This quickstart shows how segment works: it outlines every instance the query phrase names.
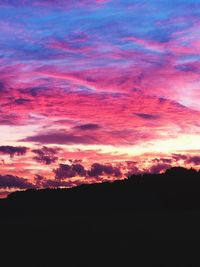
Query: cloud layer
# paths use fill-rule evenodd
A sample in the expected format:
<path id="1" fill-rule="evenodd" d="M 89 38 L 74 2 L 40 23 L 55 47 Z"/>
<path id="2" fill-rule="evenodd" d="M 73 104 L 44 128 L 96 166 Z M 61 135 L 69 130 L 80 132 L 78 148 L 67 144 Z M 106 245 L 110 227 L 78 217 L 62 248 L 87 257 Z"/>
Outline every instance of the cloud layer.
<path id="1" fill-rule="evenodd" d="M 49 185 L 70 186 L 84 182 L 104 179 L 119 178 L 126 174 L 142 172 L 159 172 L 176 163 L 199 167 L 200 122 L 199 91 L 200 81 L 199 77 L 200 69 L 199 57 L 200 49 L 200 35 L 199 30 L 200 21 L 199 4 L 196 0 L 170 1 L 125 0 L 121 1 L 108 0 L 82 1 L 73 0 L 65 1 L 25 0 L 13 1 L 0 1 L 0 156 L 2 181 L 7 177 L 22 177 L 32 184 L 40 186 Z M 6 178 L 8 182 L 13 180 L 13 188 L 16 188 L 14 178 Z M 165 154 L 165 158 L 159 156 L 161 151 Z M 42 182 L 33 177 L 43 177 Z M 150 155 L 143 160 L 144 155 Z"/>

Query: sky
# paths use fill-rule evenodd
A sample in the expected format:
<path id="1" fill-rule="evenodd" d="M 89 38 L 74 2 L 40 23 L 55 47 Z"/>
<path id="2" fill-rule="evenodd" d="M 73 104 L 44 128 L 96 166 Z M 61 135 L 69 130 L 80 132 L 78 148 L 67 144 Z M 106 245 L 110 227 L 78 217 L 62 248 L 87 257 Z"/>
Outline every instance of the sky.
<path id="1" fill-rule="evenodd" d="M 200 89 L 200 1 L 190 0 L 114 0 L 55 0 L 0 0 L 0 198 L 16 190 L 23 190 L 28 188 L 69 187 L 82 184 L 122 179 L 132 174 L 145 173 L 160 173 L 173 166 L 200 168 Z"/>

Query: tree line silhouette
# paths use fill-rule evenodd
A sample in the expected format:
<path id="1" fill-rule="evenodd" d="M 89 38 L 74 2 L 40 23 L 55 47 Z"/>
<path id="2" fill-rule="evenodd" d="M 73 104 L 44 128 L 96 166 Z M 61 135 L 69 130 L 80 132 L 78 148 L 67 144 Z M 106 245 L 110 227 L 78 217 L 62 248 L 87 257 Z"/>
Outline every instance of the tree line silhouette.
<path id="1" fill-rule="evenodd" d="M 0 200 L 0 214 L 5 216 L 28 215 L 54 215 L 58 214 L 62 215 L 75 214 L 102 214 L 120 212 L 160 210 L 183 210 L 200 209 L 200 172 L 193 169 L 187 169 L 180 167 L 174 167 L 161 174 L 149 174 L 133 175 L 123 180 L 98 184 L 83 185 L 67 189 L 44 189 L 40 190 L 30 189 L 23 191 L 15 192 L 10 194 L 7 199 Z"/>

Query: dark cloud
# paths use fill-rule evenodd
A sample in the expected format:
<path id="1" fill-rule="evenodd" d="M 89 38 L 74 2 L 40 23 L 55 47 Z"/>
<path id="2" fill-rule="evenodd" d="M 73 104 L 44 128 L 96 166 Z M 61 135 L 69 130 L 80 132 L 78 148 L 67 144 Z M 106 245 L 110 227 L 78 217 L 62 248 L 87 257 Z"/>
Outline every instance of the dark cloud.
<path id="1" fill-rule="evenodd" d="M 135 115 L 143 119 L 155 119 L 159 118 L 159 115 L 155 114 L 140 113 L 134 113 Z"/>
<path id="2" fill-rule="evenodd" d="M 35 97 L 39 96 L 41 93 L 45 91 L 45 89 L 48 89 L 44 87 L 30 87 L 32 88 L 20 89 L 20 91 L 21 93 L 27 95 L 31 95 L 29 96 Z"/>
<path id="3" fill-rule="evenodd" d="M 177 161 L 182 160 L 187 160 L 188 156 L 186 155 L 180 154 L 172 153 L 172 158 Z"/>
<path id="4" fill-rule="evenodd" d="M 35 186 L 27 181 L 26 179 L 16 176 L 10 175 L 0 175 L 0 188 L 16 188 L 23 189 L 34 188 Z"/>
<path id="5" fill-rule="evenodd" d="M 191 156 L 184 162 L 186 163 L 196 165 L 200 165 L 200 156 Z"/>
<path id="6" fill-rule="evenodd" d="M 77 174 L 80 176 L 85 176 L 86 174 L 86 172 L 83 166 L 84 165 L 82 165 L 78 163 L 79 164 L 73 164 L 72 167 L 76 173 Z"/>
<path id="7" fill-rule="evenodd" d="M 15 99 L 15 104 L 20 105 L 22 105 L 30 102 L 32 100 L 23 98 L 17 98 L 19 99 Z"/>
<path id="8" fill-rule="evenodd" d="M 60 164 L 58 168 L 54 170 L 56 180 L 57 179 L 62 179 L 69 178 L 77 176 L 84 177 L 94 177 L 96 178 L 103 175 L 108 175 L 118 177 L 120 177 L 122 173 L 121 174 L 120 168 L 116 167 L 114 167 L 110 164 L 105 164 L 95 163 L 91 166 L 90 170 L 85 170 L 84 166 L 82 164 L 78 163 L 70 165 L 66 164 Z"/>
<path id="9" fill-rule="evenodd" d="M 58 168 L 54 170 L 56 180 L 57 179 L 62 179 L 74 177 L 76 174 L 75 170 L 70 166 L 72 165 L 64 164 L 60 164 Z"/>
<path id="10" fill-rule="evenodd" d="M 31 136 L 19 141 L 28 142 L 35 142 L 45 144 L 97 144 L 98 142 L 95 137 L 87 135 L 77 135 L 72 133 L 57 131 L 55 132 L 42 133 L 34 136 Z"/>
<path id="11" fill-rule="evenodd" d="M 128 170 L 126 174 L 125 175 L 126 177 L 130 176 L 134 174 L 139 174 L 142 172 L 138 169 L 137 164 L 137 162 L 135 161 L 126 161 L 126 169 Z"/>
<path id="12" fill-rule="evenodd" d="M 91 170 L 88 171 L 88 175 L 92 177 L 98 177 L 104 175 L 111 175 L 116 177 L 120 177 L 121 176 L 121 172 L 119 168 L 115 167 L 114 167 L 110 164 L 106 164 L 94 163 L 93 165 L 92 163 Z"/>
<path id="13" fill-rule="evenodd" d="M 35 182 L 37 188 L 39 188 L 43 186 L 43 183 L 45 179 L 44 177 L 38 174 L 36 174 L 34 178 L 34 182 Z"/>
<path id="14" fill-rule="evenodd" d="M 88 124 L 84 124 L 77 126 L 73 127 L 76 129 L 81 130 L 96 130 L 100 128 L 101 127 L 97 124 L 94 124 L 90 123 Z"/>
<path id="15" fill-rule="evenodd" d="M 57 179 L 62 179 L 69 178 L 77 176 L 82 176 L 82 177 L 87 175 L 87 173 L 83 165 L 79 164 L 74 164 L 70 165 L 66 164 L 60 164 L 58 168 L 54 170 L 56 180 Z"/>
<path id="16" fill-rule="evenodd" d="M 149 173 L 153 173 L 157 174 L 165 171 L 170 168 L 171 168 L 171 165 L 170 164 L 161 163 L 151 166 L 149 170 L 148 171 Z"/>
<path id="17" fill-rule="evenodd" d="M 15 155 L 19 156 L 22 155 L 26 154 L 26 153 L 28 149 L 27 147 L 17 146 L 19 147 L 13 146 L 0 146 L 0 153 L 5 154 L 11 155 L 9 156 L 12 157 Z"/>
<path id="18" fill-rule="evenodd" d="M 0 81 L 0 93 L 3 92 L 5 92 L 7 87 L 4 81 Z"/>
<path id="19" fill-rule="evenodd" d="M 40 149 L 34 149 L 31 151 L 37 155 L 34 158 L 37 162 L 47 164 L 45 165 L 49 165 L 57 161 L 58 159 L 58 157 L 56 155 L 58 151 L 58 148 L 49 148 L 44 146 Z"/>
<path id="20" fill-rule="evenodd" d="M 194 65 L 190 64 L 183 64 L 181 65 L 177 65 L 176 68 L 177 69 L 184 72 L 198 72 L 198 68 Z"/>

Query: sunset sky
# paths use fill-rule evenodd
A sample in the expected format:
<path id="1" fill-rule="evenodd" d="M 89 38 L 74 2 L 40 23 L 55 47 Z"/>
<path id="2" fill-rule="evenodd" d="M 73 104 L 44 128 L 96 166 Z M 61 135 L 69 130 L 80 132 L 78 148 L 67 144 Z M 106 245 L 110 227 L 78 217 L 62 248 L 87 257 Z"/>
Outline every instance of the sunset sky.
<path id="1" fill-rule="evenodd" d="M 200 9 L 200 1 L 190 0 L 92 0 L 0 0 L 0 197 L 18 189 L 53 187 L 67 187 L 106 180 L 122 179 L 133 173 L 142 173 L 147 172 L 160 173 L 171 166 L 200 167 Z"/>

